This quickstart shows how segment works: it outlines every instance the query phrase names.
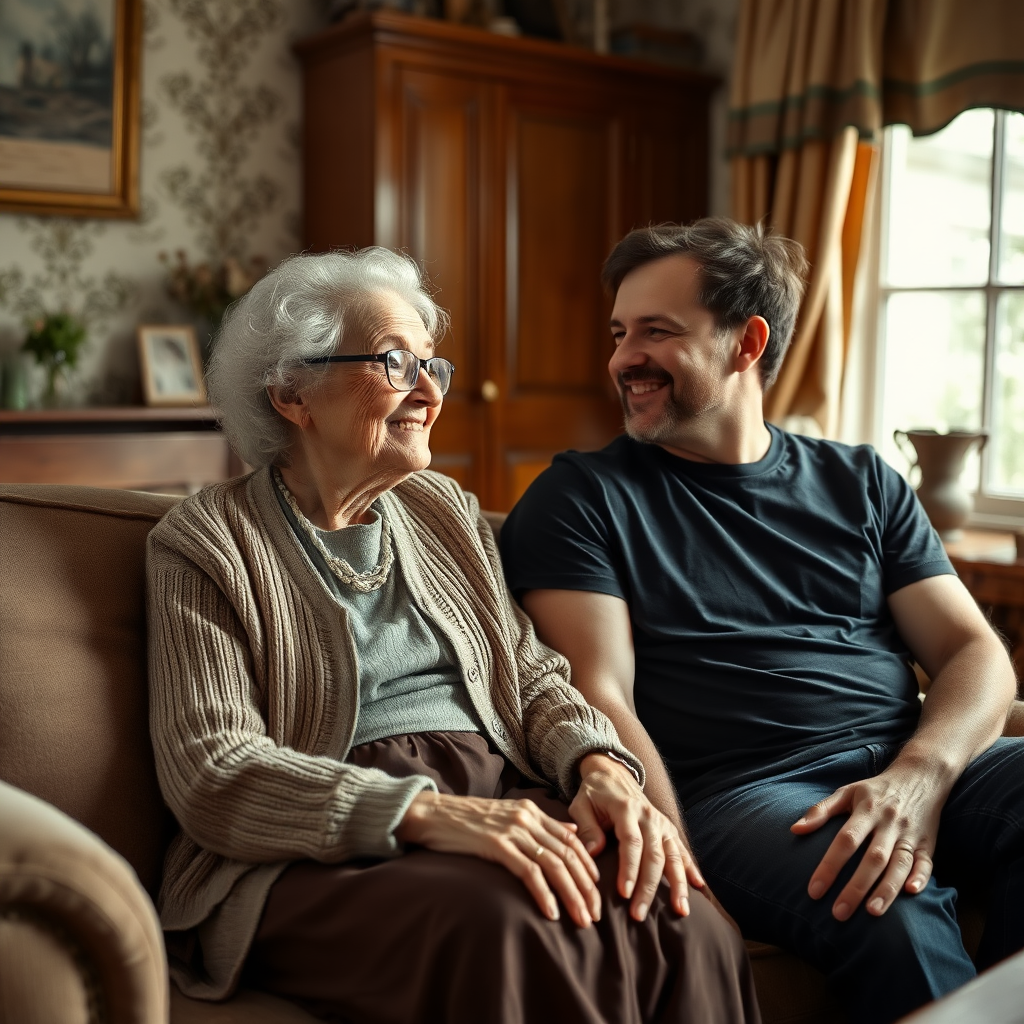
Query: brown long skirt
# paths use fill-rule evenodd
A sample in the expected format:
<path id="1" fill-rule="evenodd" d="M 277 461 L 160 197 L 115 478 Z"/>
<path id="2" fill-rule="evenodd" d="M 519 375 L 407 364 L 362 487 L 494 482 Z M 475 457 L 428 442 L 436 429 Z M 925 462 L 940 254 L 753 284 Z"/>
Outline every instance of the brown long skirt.
<path id="1" fill-rule="evenodd" d="M 589 929 L 579 929 L 564 912 L 556 923 L 543 916 L 523 884 L 503 867 L 479 858 L 414 849 L 393 860 L 352 862 L 339 866 L 300 860 L 288 868 L 274 884 L 246 965 L 246 984 L 295 1000 L 317 1017 L 340 1024 L 607 1024 L 682 1024 L 741 1024 L 760 1020 L 744 944 L 706 900 L 694 895 L 687 919 L 672 912 L 664 884 L 642 924 L 628 917 L 628 904 L 615 891 L 618 851 L 613 841 L 598 858 L 603 918 Z M 442 792 L 494 798 L 529 798 L 550 816 L 569 821 L 566 804 L 522 776 L 481 736 L 470 733 L 418 733 L 369 743 L 353 749 L 349 760 L 399 776 L 429 774 Z"/>

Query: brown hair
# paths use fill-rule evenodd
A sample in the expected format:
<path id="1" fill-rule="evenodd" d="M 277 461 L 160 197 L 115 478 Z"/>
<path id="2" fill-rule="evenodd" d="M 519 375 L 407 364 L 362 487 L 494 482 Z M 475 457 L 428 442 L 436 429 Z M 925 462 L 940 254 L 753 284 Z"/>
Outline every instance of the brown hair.
<path id="1" fill-rule="evenodd" d="M 614 296 L 626 275 L 643 264 L 671 255 L 684 255 L 698 263 L 701 287 L 697 299 L 713 314 L 720 330 L 725 331 L 744 324 L 751 316 L 763 316 L 770 328 L 768 343 L 758 365 L 763 389 L 775 382 L 792 335 L 804 288 L 808 264 L 801 244 L 766 230 L 762 224 L 750 226 L 722 217 L 700 219 L 688 225 L 667 223 L 634 229 L 613 248 L 602 269 L 602 284 Z"/>

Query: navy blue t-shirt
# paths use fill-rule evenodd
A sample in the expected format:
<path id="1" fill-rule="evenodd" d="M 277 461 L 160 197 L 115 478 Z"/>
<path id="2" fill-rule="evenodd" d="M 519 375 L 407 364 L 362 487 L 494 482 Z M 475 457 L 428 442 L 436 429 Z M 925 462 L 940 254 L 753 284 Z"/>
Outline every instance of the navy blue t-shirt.
<path id="1" fill-rule="evenodd" d="M 502 527 L 501 543 L 508 584 L 517 597 L 532 589 L 584 590 L 618 596 L 629 605 L 635 652 L 634 696 L 637 713 L 665 759 L 685 807 L 719 790 L 791 769 L 833 753 L 875 742 L 901 742 L 914 730 L 919 714 L 918 688 L 907 649 L 895 628 L 886 596 L 920 579 L 954 571 L 910 486 L 868 446 L 852 447 L 791 434 L 770 426 L 771 448 L 759 462 L 739 465 L 704 464 L 673 456 L 662 448 L 621 437 L 598 453 L 565 452 L 534 482 Z"/>

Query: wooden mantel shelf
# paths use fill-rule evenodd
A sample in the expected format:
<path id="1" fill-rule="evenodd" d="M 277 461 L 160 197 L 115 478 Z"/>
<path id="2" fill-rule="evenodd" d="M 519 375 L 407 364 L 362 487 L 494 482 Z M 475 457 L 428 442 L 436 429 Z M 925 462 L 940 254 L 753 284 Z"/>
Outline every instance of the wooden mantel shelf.
<path id="1" fill-rule="evenodd" d="M 122 423 L 184 421 L 211 421 L 216 418 L 211 406 L 187 407 L 166 407 L 120 406 L 116 407 L 92 407 L 49 409 L 35 409 L 20 411 L 0 410 L 0 425 L 6 425 L 54 423 L 67 424 L 112 422 Z"/>
<path id="2" fill-rule="evenodd" d="M 211 407 L 119 407 L 0 411 L 0 483 L 62 483 L 189 493 L 208 483 L 223 480 L 242 471 L 241 463 L 232 455 Z"/>

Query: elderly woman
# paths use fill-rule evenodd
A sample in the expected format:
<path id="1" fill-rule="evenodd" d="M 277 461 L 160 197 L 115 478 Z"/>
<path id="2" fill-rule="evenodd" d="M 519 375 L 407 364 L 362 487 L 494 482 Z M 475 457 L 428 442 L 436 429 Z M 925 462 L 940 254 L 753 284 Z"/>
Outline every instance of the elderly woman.
<path id="1" fill-rule="evenodd" d="M 255 473 L 208 488 L 181 503 L 151 532 L 148 558 L 152 729 L 162 793 L 182 826 L 168 853 L 160 904 L 176 982 L 188 995 L 226 997 L 240 981 L 295 1000 L 323 1019 L 351 1022 L 742 1021 L 758 1018 L 742 943 L 705 898 L 688 901 L 687 884 L 704 884 L 673 827 L 643 796 L 640 763 L 569 684 L 566 662 L 540 644 L 505 589 L 491 532 L 474 499 L 446 477 L 429 472 L 429 435 L 455 368 L 433 351 L 446 326 L 410 259 L 378 249 L 288 259 L 231 310 L 218 339 L 208 383 L 228 438 Z"/>

